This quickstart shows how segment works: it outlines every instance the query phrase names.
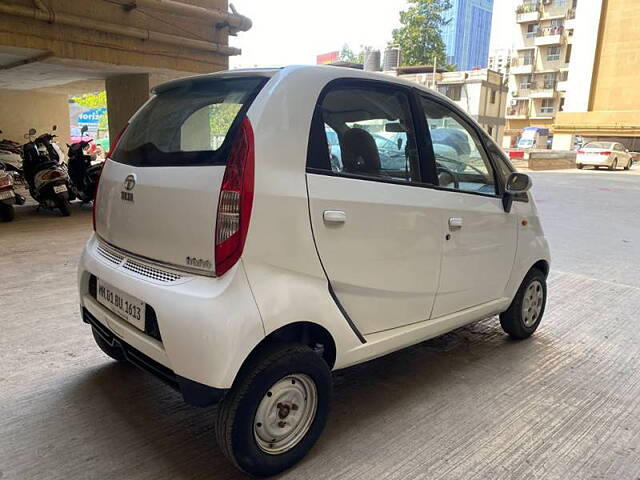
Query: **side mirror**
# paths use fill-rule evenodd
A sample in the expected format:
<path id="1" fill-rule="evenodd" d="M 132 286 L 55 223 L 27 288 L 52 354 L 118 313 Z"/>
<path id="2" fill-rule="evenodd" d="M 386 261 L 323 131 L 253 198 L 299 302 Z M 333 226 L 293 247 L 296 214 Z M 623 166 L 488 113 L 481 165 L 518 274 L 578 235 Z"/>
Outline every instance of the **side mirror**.
<path id="1" fill-rule="evenodd" d="M 88 131 L 88 127 L 89 126 L 85 125 L 81 128 L 81 134 L 83 134 Z"/>
<path id="2" fill-rule="evenodd" d="M 531 178 L 523 173 L 515 172 L 510 174 L 506 182 L 505 188 L 505 192 L 502 199 L 503 207 L 505 212 L 509 213 L 512 207 L 514 196 L 518 194 L 523 194 L 530 190 L 532 185 Z"/>
<path id="3" fill-rule="evenodd" d="M 27 135 L 32 136 L 36 134 L 36 129 L 34 128 L 30 128 Z"/>
<path id="4" fill-rule="evenodd" d="M 508 177 L 505 188 L 506 192 L 512 194 L 512 195 L 516 194 L 525 193 L 530 190 L 532 185 L 531 178 L 527 175 L 523 173 L 515 172 Z"/>
<path id="5" fill-rule="evenodd" d="M 53 125 L 52 130 L 52 131 L 56 131 L 57 129 L 57 125 Z"/>

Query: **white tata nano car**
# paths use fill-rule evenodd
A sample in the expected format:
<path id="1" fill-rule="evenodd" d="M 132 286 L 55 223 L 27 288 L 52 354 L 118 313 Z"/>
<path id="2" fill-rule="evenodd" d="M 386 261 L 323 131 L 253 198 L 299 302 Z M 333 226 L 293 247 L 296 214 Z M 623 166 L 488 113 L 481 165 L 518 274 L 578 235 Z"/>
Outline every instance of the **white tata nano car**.
<path id="1" fill-rule="evenodd" d="M 187 403 L 202 406 L 220 402 L 216 431 L 220 448 L 237 467 L 256 476 L 274 475 L 298 462 L 316 442 L 327 420 L 332 388 L 330 371 L 357 364 L 442 334 L 476 320 L 499 315 L 503 329 L 514 338 L 525 339 L 536 330 L 544 313 L 549 253 L 525 174 L 516 173 L 503 153 L 476 122 L 441 95 L 393 77 L 334 67 L 290 67 L 282 69 L 233 71 L 182 79 L 156 87 L 153 97 L 130 120 L 103 169 L 94 208 L 94 231 L 78 267 L 82 317 L 92 328 L 97 345 L 115 360 L 129 362 L 149 371 L 180 392 Z"/>

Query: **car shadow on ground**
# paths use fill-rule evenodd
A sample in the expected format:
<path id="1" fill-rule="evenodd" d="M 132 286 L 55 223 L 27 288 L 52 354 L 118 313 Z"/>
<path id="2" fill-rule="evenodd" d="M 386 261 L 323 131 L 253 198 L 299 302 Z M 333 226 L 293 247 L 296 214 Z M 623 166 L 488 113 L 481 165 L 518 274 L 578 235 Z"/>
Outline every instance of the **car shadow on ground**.
<path id="1" fill-rule="evenodd" d="M 110 362 L 90 370 L 79 376 L 70 389 L 66 390 L 52 411 L 63 411 L 62 415 L 50 419 L 69 432 L 83 432 L 86 440 L 78 439 L 80 453 L 88 458 L 112 456 L 114 470 L 103 478 L 119 473 L 131 478 L 138 478 L 134 471 L 140 471 L 140 477 L 146 477 L 151 471 L 166 472 L 168 478 L 173 471 L 182 478 L 245 478 L 223 456 L 216 445 L 214 424 L 218 407 L 201 408 L 186 406 L 178 394 L 151 376 L 131 366 Z M 363 364 L 335 372 L 332 411 L 326 430 L 311 455 L 306 457 L 297 468 L 303 468 L 309 462 L 322 461 L 323 456 L 330 456 L 336 440 L 347 442 L 367 425 L 395 421 L 398 414 L 418 408 L 426 415 L 439 403 L 438 394 L 447 390 L 452 379 L 456 382 L 474 374 L 470 370 L 479 362 L 487 362 L 491 356 L 510 356 L 514 350 L 522 351 L 532 349 L 532 343 L 514 342 L 504 335 L 495 317 L 454 331 L 442 336 Z M 82 452 L 86 447 L 100 450 Z"/>

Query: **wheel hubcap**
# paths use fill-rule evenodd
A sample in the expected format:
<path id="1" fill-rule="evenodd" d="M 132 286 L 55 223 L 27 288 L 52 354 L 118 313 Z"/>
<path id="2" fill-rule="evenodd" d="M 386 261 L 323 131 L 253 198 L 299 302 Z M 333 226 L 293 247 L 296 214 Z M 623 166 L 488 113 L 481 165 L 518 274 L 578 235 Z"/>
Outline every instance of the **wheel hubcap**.
<path id="1" fill-rule="evenodd" d="M 526 289 L 522 306 L 522 316 L 525 327 L 532 327 L 538 321 L 544 302 L 544 293 L 542 285 L 538 280 L 534 280 Z"/>
<path id="2" fill-rule="evenodd" d="M 254 437 L 259 448 L 269 454 L 280 454 L 289 450 L 299 443 L 308 431 L 315 417 L 317 406 L 317 390 L 314 381 L 308 376 L 304 374 L 291 374 L 278 381 L 266 392 L 257 409 L 254 421 Z"/>

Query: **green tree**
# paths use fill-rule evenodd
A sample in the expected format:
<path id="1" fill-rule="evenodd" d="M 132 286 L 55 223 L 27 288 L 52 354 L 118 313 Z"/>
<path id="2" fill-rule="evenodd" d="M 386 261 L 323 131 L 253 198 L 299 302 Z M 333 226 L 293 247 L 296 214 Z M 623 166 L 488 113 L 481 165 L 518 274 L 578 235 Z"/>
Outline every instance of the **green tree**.
<path id="1" fill-rule="evenodd" d="M 402 55 L 402 64 L 406 66 L 431 65 L 436 60 L 438 65 L 446 67 L 446 59 L 445 46 L 441 32 L 442 28 L 448 24 L 445 14 L 452 6 L 449 0 L 409 0 L 409 9 L 400 12 L 401 27 L 393 31 L 393 43 L 400 47 Z"/>
<path id="2" fill-rule="evenodd" d="M 338 57 L 339 61 L 345 62 L 356 63 L 363 63 L 364 59 L 364 47 L 361 46 L 359 54 L 357 54 L 351 49 L 349 45 L 345 43 L 341 49 Z"/>

